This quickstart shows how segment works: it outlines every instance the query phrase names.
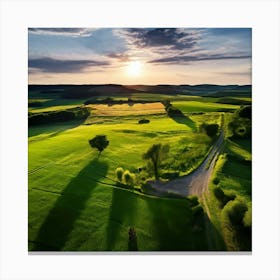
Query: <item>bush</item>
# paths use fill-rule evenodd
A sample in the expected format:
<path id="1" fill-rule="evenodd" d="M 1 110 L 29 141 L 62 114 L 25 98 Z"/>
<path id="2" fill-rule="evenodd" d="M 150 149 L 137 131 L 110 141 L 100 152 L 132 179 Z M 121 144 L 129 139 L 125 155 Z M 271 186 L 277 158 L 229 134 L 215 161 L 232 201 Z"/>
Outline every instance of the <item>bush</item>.
<path id="1" fill-rule="evenodd" d="M 218 199 L 220 206 L 221 209 L 224 208 L 224 207 L 229 201 L 234 200 L 236 196 L 232 194 L 225 194 L 223 190 L 219 187 L 215 187 L 213 191 L 216 198 Z"/>
<path id="2" fill-rule="evenodd" d="M 142 119 L 138 121 L 138 124 L 143 124 L 150 123 L 150 120 L 146 119 Z"/>
<path id="3" fill-rule="evenodd" d="M 243 201 L 235 200 L 228 203 L 224 208 L 221 213 L 221 222 L 223 234 L 228 250 L 234 250 L 238 251 L 243 250 L 251 250 L 251 234 L 250 219 L 247 205 Z M 244 224 L 246 220 L 247 225 Z"/>
<path id="4" fill-rule="evenodd" d="M 28 116 L 28 126 L 45 124 L 57 122 L 62 122 L 74 120 L 80 120 L 85 119 L 90 115 L 90 111 L 88 108 L 82 107 L 78 107 L 70 109 L 57 111 L 53 111 L 40 113 L 29 113 Z"/>
<path id="5" fill-rule="evenodd" d="M 197 217 L 203 214 L 204 213 L 203 209 L 201 205 L 198 205 L 192 208 L 193 212 L 193 216 L 196 217 Z"/>
<path id="6" fill-rule="evenodd" d="M 198 198 L 197 196 L 193 195 L 192 196 L 188 196 L 188 200 L 190 204 L 190 207 L 194 207 L 198 205 L 199 205 Z"/>
<path id="7" fill-rule="evenodd" d="M 135 175 L 131 173 L 130 172 L 129 170 L 125 170 L 123 174 L 123 181 L 124 181 L 126 185 L 131 186 L 134 184 L 135 179 Z"/>
<path id="8" fill-rule="evenodd" d="M 243 220 L 245 213 L 248 209 L 246 205 L 243 203 L 239 201 L 235 201 L 237 202 L 233 203 L 231 209 L 230 207 L 229 216 L 230 220 L 233 225 L 239 225 L 243 224 Z"/>
<path id="9" fill-rule="evenodd" d="M 169 106 L 167 109 L 167 112 L 168 116 L 173 117 L 183 117 L 184 115 L 179 109 L 173 106 Z"/>
<path id="10" fill-rule="evenodd" d="M 201 127 L 206 133 L 208 136 L 212 138 L 216 136 L 218 132 L 219 129 L 219 125 L 217 124 L 202 124 Z"/>
<path id="11" fill-rule="evenodd" d="M 241 106 L 241 107 L 238 112 L 239 117 L 251 119 L 252 117 L 252 106 Z"/>
<path id="12" fill-rule="evenodd" d="M 252 222 L 252 209 L 250 206 L 246 212 L 245 212 L 242 222 L 244 226 L 244 227 L 251 228 Z"/>
<path id="13" fill-rule="evenodd" d="M 124 171 L 122 167 L 118 167 L 118 169 L 117 167 L 115 171 L 118 181 L 121 182 L 122 182 L 123 175 Z"/>

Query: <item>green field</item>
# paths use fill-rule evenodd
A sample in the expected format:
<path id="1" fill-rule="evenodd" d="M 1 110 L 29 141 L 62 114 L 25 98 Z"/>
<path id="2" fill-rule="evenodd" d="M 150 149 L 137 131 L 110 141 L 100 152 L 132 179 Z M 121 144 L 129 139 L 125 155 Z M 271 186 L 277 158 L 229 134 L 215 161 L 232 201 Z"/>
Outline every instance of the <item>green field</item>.
<path id="1" fill-rule="evenodd" d="M 133 106 L 123 105 L 88 105 L 92 112 L 85 121 L 73 121 L 30 126 L 28 132 L 28 183 L 29 187 L 28 198 L 28 233 L 29 251 L 124 251 L 132 250 L 128 234 L 129 228 L 133 227 L 137 234 L 136 248 L 140 251 L 202 251 L 230 249 L 221 225 L 218 221 L 219 211 L 215 205 L 215 199 L 213 195 L 201 200 L 197 204 L 192 198 L 164 198 L 151 195 L 141 191 L 141 183 L 154 178 L 146 173 L 139 173 L 139 169 L 145 168 L 146 162 L 141 156 L 155 143 L 170 144 L 170 151 L 160 173 L 178 172 L 180 176 L 190 173 L 202 162 L 214 141 L 201 130 L 202 123 L 215 123 L 221 126 L 221 114 L 230 119 L 232 112 L 241 106 L 217 103 L 218 98 L 189 97 L 191 98 L 177 96 L 172 105 L 184 112 L 185 117 L 175 118 L 168 117 L 161 103 L 133 104 Z M 227 139 L 225 150 L 228 156 L 227 160 L 215 174 L 219 174 L 221 184 L 225 190 L 233 191 L 249 205 L 251 199 L 251 182 L 250 175 L 251 169 L 249 165 L 243 169 L 241 162 L 233 158 L 251 160 L 250 140 L 235 142 Z M 33 113 L 65 110 L 82 104 L 84 100 L 59 99 L 53 95 L 53 99 L 42 101 L 42 107 L 29 108 Z M 115 171 L 118 166 L 128 170 L 136 176 L 133 189 L 120 188 L 117 182 Z M 110 143 L 98 158 L 98 152 L 90 147 L 88 140 L 99 134 L 106 135 Z M 152 101 L 171 97 L 148 94 L 140 97 Z M 137 122 L 146 117 L 150 122 L 143 125 Z M 30 99 L 39 99 L 40 93 L 32 94 Z M 242 167 L 242 173 L 237 176 L 234 172 Z M 188 162 L 182 167 L 182 161 Z M 209 217 L 208 208 L 210 208 L 211 216 Z"/>

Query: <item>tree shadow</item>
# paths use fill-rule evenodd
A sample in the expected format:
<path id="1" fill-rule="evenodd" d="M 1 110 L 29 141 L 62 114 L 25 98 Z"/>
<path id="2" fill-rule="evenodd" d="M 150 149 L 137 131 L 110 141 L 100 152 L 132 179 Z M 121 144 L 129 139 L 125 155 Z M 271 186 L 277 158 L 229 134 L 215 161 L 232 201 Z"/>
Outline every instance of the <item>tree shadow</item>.
<path id="1" fill-rule="evenodd" d="M 207 215 L 202 211 L 198 211 L 194 208 L 190 207 L 187 201 L 181 200 L 179 203 L 177 199 L 169 200 L 168 204 L 163 201 L 154 201 L 151 199 L 147 199 L 148 208 L 153 216 L 153 224 L 151 227 L 152 233 L 158 244 L 158 250 L 161 251 L 225 251 L 226 249 L 224 242 L 220 234 L 212 224 Z M 178 211 L 186 214 L 182 217 L 178 217 Z"/>
<path id="2" fill-rule="evenodd" d="M 107 228 L 107 234 L 106 238 L 107 240 L 107 244 L 106 251 L 113 251 L 117 240 L 121 230 L 123 226 L 128 226 L 124 231 L 128 232 L 130 226 L 134 226 L 134 216 L 136 208 L 137 199 L 135 198 L 135 194 L 122 189 L 114 188 L 113 191 L 112 200 Z"/>
<path id="3" fill-rule="evenodd" d="M 195 132 L 197 131 L 197 127 L 195 122 L 190 118 L 182 113 L 183 114 L 177 115 L 179 116 L 173 115 L 175 116 L 169 116 L 176 122 L 182 124 L 184 124 L 190 128 L 191 128 L 192 131 Z"/>
<path id="4" fill-rule="evenodd" d="M 49 134 L 45 137 L 52 137 L 56 136 L 61 133 L 67 130 L 72 129 L 82 124 L 86 120 L 78 120 L 74 121 L 64 122 L 52 124 L 46 124 L 30 126 L 28 129 L 28 137 L 31 137 L 39 135 L 44 133 L 45 134 Z"/>
<path id="5" fill-rule="evenodd" d="M 67 240 L 68 236 L 72 230 L 75 222 L 79 217 L 84 208 L 87 201 L 90 197 L 92 192 L 97 185 L 97 181 L 103 178 L 107 174 L 108 166 L 105 162 L 98 161 L 98 159 L 94 159 L 80 171 L 78 175 L 70 182 L 56 201 L 53 207 L 44 221 L 38 232 L 32 251 L 58 251 L 62 250 Z"/>

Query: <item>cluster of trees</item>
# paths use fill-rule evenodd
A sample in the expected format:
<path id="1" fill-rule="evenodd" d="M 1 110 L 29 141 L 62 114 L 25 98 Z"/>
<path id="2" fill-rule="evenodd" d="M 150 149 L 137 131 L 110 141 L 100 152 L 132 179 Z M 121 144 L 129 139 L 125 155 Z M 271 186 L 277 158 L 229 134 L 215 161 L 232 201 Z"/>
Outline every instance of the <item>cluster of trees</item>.
<path id="1" fill-rule="evenodd" d="M 169 99 L 165 99 L 167 100 L 162 101 L 162 103 L 164 106 L 168 116 L 171 117 L 184 117 L 184 115 L 181 110 L 180 110 L 172 105 L 170 100 Z"/>
<path id="2" fill-rule="evenodd" d="M 250 138 L 251 136 L 251 128 L 252 110 L 252 106 L 240 106 L 242 107 L 238 110 L 237 110 L 233 117 L 232 121 L 230 122 L 228 126 L 230 131 L 231 131 L 233 140 L 234 139 L 241 139 Z"/>
<path id="3" fill-rule="evenodd" d="M 88 100 L 84 102 L 84 105 L 95 104 L 105 104 L 109 106 L 118 105 L 127 104 L 130 106 L 132 106 L 137 103 L 145 104 L 148 103 L 155 103 L 160 101 L 139 100 L 141 99 L 139 99 L 135 100 L 131 98 L 127 98 L 127 100 L 117 100 L 111 97 L 107 97 L 103 99 L 99 99 L 93 98 Z"/>
<path id="4" fill-rule="evenodd" d="M 222 231 L 227 244 L 229 250 L 246 250 L 251 247 L 251 241 L 252 235 L 251 237 L 252 217 L 251 206 L 248 207 L 245 202 L 237 198 L 228 202 L 224 207 L 221 213 Z"/>
<path id="5" fill-rule="evenodd" d="M 130 172 L 129 170 L 125 170 L 121 167 L 118 167 L 115 171 L 117 178 L 120 183 L 123 183 L 130 187 L 132 187 L 134 185 L 135 181 L 135 174 Z"/>
<path id="6" fill-rule="evenodd" d="M 221 209 L 224 208 L 224 207 L 229 201 L 234 200 L 236 196 L 233 194 L 225 194 L 223 190 L 218 186 L 216 186 L 213 191 L 215 196 L 219 202 L 219 206 Z"/>
<path id="7" fill-rule="evenodd" d="M 205 132 L 210 138 L 214 138 L 217 134 L 219 130 L 219 125 L 217 124 L 209 124 L 203 123 L 201 126 L 201 130 L 205 131 Z"/>
<path id="8" fill-rule="evenodd" d="M 28 125 L 30 126 L 34 125 L 49 124 L 47 123 L 61 122 L 86 119 L 90 114 L 90 110 L 88 108 L 84 107 L 78 107 L 74 108 L 65 110 L 53 111 L 39 113 L 35 113 L 29 112 L 28 115 Z"/>

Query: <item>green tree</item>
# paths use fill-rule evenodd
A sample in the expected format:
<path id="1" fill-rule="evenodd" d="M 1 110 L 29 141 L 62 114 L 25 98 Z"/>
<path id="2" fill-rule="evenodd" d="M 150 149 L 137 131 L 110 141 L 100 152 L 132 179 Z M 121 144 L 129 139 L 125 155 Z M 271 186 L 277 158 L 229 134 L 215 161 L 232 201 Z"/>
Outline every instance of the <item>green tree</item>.
<path id="1" fill-rule="evenodd" d="M 122 182 L 123 172 L 124 174 L 124 169 L 122 167 L 118 167 L 115 172 L 118 180 L 120 182 Z"/>
<path id="2" fill-rule="evenodd" d="M 164 159 L 169 151 L 169 145 L 167 144 L 162 145 L 160 142 L 159 144 L 155 144 L 150 147 L 147 152 L 143 154 L 143 159 L 148 160 L 151 162 L 153 167 L 155 179 L 158 180 L 159 178 L 159 166 L 160 162 Z"/>
<path id="3" fill-rule="evenodd" d="M 130 173 L 130 171 L 129 170 L 125 170 L 123 174 L 123 181 L 124 181 L 126 185 L 132 186 L 134 183 L 135 178 L 134 174 Z"/>
<path id="4" fill-rule="evenodd" d="M 90 140 L 89 139 L 89 143 L 92 148 L 96 148 L 99 152 L 98 157 L 99 157 L 102 151 L 109 145 L 109 141 L 107 139 L 106 135 L 98 135 L 96 136 Z"/>

